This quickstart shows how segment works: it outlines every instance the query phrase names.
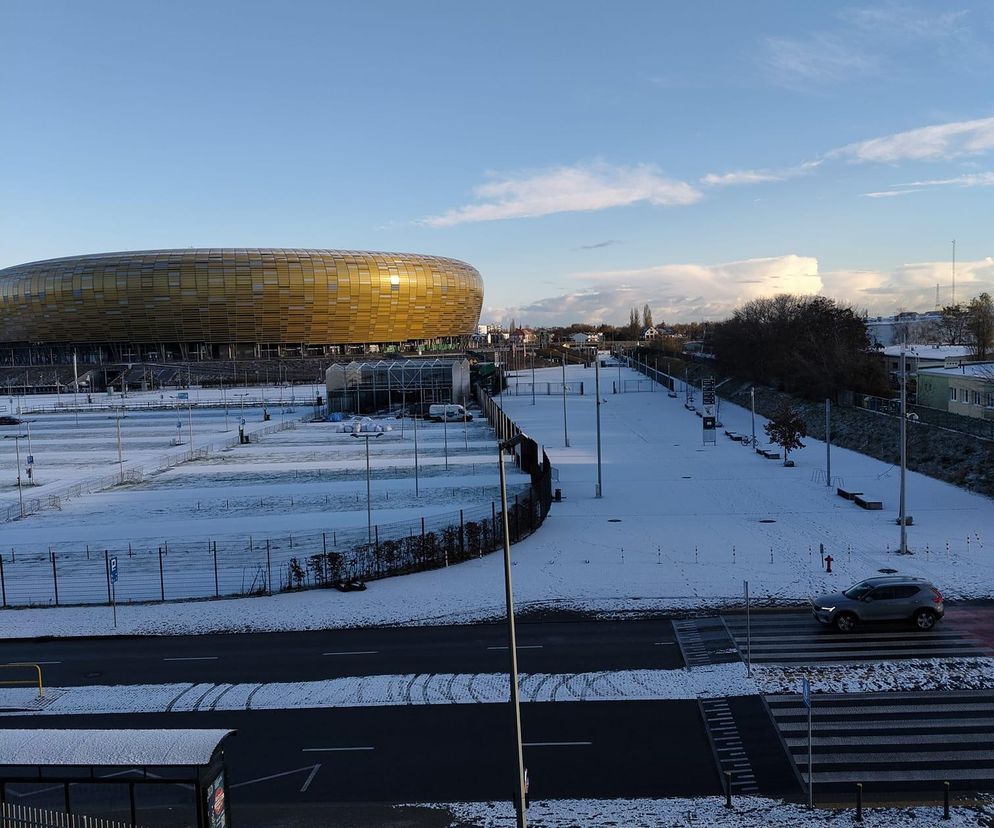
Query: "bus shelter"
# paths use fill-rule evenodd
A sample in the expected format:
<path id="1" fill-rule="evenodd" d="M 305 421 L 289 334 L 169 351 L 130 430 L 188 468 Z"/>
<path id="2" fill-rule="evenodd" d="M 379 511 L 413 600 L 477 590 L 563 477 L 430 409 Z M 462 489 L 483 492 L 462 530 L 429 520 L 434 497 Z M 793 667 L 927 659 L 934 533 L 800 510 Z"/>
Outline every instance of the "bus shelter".
<path id="1" fill-rule="evenodd" d="M 175 786 L 182 790 L 183 811 L 189 813 L 185 823 L 200 828 L 228 828 L 231 823 L 223 742 L 236 731 L 225 729 L 0 729 L 0 805 L 3 813 L 25 807 L 25 801 L 40 805 L 35 810 L 54 815 L 52 822 L 36 822 L 41 825 L 81 825 L 85 825 L 143 826 L 135 791 L 143 786 Z M 116 786 L 127 791 L 127 799 L 115 809 L 114 817 L 103 820 L 79 792 L 92 792 L 95 787 Z"/>

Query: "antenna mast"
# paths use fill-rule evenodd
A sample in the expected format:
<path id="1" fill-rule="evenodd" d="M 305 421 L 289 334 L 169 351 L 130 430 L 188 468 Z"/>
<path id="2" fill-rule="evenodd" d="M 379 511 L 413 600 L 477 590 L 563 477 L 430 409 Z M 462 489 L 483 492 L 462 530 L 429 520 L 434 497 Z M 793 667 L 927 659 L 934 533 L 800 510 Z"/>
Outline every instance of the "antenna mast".
<path id="1" fill-rule="evenodd" d="M 951 303 L 954 307 L 956 303 L 955 296 L 955 287 L 956 265 L 956 260 L 955 256 L 956 252 L 956 241 L 955 239 L 951 241 L 952 247 L 952 298 Z"/>

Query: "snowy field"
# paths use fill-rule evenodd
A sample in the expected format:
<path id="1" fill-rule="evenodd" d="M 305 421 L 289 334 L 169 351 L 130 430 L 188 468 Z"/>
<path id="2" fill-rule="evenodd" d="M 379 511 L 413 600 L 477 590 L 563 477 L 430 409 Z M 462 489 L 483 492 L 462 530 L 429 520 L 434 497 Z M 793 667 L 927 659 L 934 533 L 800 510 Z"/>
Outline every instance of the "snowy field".
<path id="1" fill-rule="evenodd" d="M 594 395 L 567 398 L 570 448 L 563 446 L 563 404 L 560 396 L 504 397 L 506 411 L 524 430 L 543 444 L 558 472 L 563 497 L 539 532 L 514 547 L 514 590 L 518 607 L 572 609 L 612 614 L 715 606 L 741 601 L 742 580 L 749 580 L 752 595 L 761 601 L 790 602 L 890 569 L 931 578 L 951 599 L 994 596 L 994 501 L 914 473 L 908 473 L 908 511 L 915 519 L 907 531 L 912 555 L 898 556 L 899 528 L 896 524 L 899 469 L 839 447 L 832 449 L 832 476 L 884 503 L 882 511 L 863 511 L 817 479 L 825 465 L 825 444 L 806 438 L 806 448 L 791 454 L 797 465 L 789 469 L 724 436 L 720 428 L 716 445 L 703 445 L 701 419 L 663 391 L 611 394 L 612 381 L 642 377 L 631 370 L 602 368 L 603 498 L 595 498 L 596 466 Z M 236 629 L 286 629 L 394 623 L 452 623 L 499 617 L 503 612 L 501 556 L 493 555 L 442 570 L 377 581 L 365 592 L 345 595 L 320 592 L 182 606 L 128 608 L 119 613 L 120 632 L 157 633 Z M 94 609 L 22 610 L 5 616 L 4 635 L 111 633 L 109 612 Z M 722 403 L 723 428 L 750 433 L 749 411 Z M 569 366 L 568 379 L 592 387 L 594 367 Z M 834 572 L 828 575 L 820 564 L 819 543 L 834 557 Z M 537 371 L 537 381 L 559 381 L 559 368 Z M 126 534 L 100 523 L 95 531 L 121 538 Z M 79 532 L 93 530 L 93 524 L 80 514 Z M 352 491 L 364 489 L 364 479 L 356 473 Z M 181 522 L 196 520 L 188 502 Z M 295 492 L 304 489 L 299 481 L 285 481 Z M 442 474 L 436 485 L 452 487 Z"/>
<path id="2" fill-rule="evenodd" d="M 140 468 L 120 486 L 115 411 L 83 411 L 77 429 L 75 413 L 21 413 L 30 421 L 36 485 L 30 488 L 30 497 L 74 483 L 109 478 L 113 484 L 99 492 L 71 498 L 3 526 L 2 545 L 6 599 L 9 604 L 54 604 L 57 582 L 61 604 L 107 601 L 105 551 L 119 559 L 118 602 L 244 593 L 287 582 L 287 561 L 367 542 L 366 441 L 354 439 L 339 423 L 309 422 L 314 407 L 283 402 L 269 389 L 269 423 L 263 421 L 262 407 L 242 407 L 241 393 L 258 398 L 260 389 L 229 389 L 226 396 L 239 402 L 231 407 L 154 410 L 144 406 L 161 402 L 158 394 L 130 395 L 124 402 L 121 438 L 126 473 Z M 464 520 L 490 519 L 499 493 L 493 430 L 479 418 L 465 423 L 418 423 L 417 476 L 412 420 L 371 420 L 366 426 L 384 429 L 370 440 L 370 503 L 374 537 L 383 540 L 420 531 L 423 517 L 428 531 Z M 529 480 L 512 466 L 508 468 L 511 499 L 525 490 Z M 12 440 L 3 440 L 0 467 L 12 470 Z M 8 472 L 2 496 L 17 508 L 17 491 Z M 237 444 L 237 427 L 243 415 L 252 443 Z M 191 417 L 197 459 L 189 460 Z M 171 463 L 158 462 L 165 451 Z"/>

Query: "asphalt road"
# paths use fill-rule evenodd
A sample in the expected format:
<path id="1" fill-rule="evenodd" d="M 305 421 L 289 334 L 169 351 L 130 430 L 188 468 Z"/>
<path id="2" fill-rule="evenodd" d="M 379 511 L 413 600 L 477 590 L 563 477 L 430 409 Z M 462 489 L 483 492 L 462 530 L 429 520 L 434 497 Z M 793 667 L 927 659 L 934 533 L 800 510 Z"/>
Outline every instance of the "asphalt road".
<path id="1" fill-rule="evenodd" d="M 328 631 L 161 637 L 70 639 L 0 643 L 0 663 L 32 662 L 41 664 L 45 683 L 52 686 L 189 682 L 220 682 L 305 681 L 347 676 L 394 674 L 505 672 L 508 665 L 506 627 L 498 624 L 464 626 L 360 629 Z M 520 672 L 580 672 L 639 668 L 668 669 L 684 666 L 669 620 L 635 622 L 564 622 L 518 623 L 517 629 Z"/>
<path id="2" fill-rule="evenodd" d="M 277 803 L 305 809 L 319 803 L 376 802 L 415 802 L 510 799 L 514 783 L 513 729 L 508 705 L 470 704 L 444 706 L 238 712 L 46 717 L 45 727 L 225 727 L 239 731 L 227 744 L 230 795 L 234 809 Z M 522 710 L 525 759 L 534 798 L 591 798 L 690 796 L 720 793 L 720 783 L 695 701 L 524 704 Z M 3 727 L 38 727 L 37 717 L 3 717 Z M 56 790 L 23 802 L 43 806 L 47 795 L 57 806 L 62 793 Z"/>

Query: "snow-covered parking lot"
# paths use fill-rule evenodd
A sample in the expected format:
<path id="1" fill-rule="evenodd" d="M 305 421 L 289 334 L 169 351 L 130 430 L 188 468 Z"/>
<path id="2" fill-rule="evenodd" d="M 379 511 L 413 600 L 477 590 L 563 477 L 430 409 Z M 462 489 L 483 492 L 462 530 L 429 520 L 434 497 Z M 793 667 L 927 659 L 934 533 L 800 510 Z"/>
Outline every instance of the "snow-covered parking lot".
<path id="1" fill-rule="evenodd" d="M 570 449 L 563 446 L 563 404 L 560 396 L 504 396 L 504 408 L 524 430 L 543 444 L 557 470 L 564 497 L 538 532 L 513 548 L 517 605 L 614 613 L 709 606 L 739 601 L 745 579 L 758 600 L 793 601 L 890 569 L 931 578 L 950 599 L 994 596 L 994 503 L 989 499 L 913 473 L 908 474 L 908 510 L 915 522 L 908 529 L 911 556 L 896 556 L 898 468 L 846 450 L 832 448 L 832 475 L 884 502 L 882 511 L 863 511 L 817 478 L 825 463 L 825 444 L 810 439 L 792 457 L 797 465 L 789 469 L 724 436 L 720 428 L 716 445 L 702 445 L 701 420 L 664 391 L 611 394 L 611 379 L 640 377 L 626 369 L 602 369 L 603 498 L 595 498 L 596 464 L 593 368 L 570 366 L 569 380 L 583 380 L 587 394 L 567 398 Z M 182 606 L 128 608 L 120 614 L 121 631 L 177 632 L 204 629 L 285 629 L 380 623 L 444 623 L 496 617 L 503 612 L 502 574 L 500 556 L 489 556 L 446 569 L 378 581 L 364 593 L 343 595 L 320 592 Z M 40 634 L 41 630 L 109 632 L 109 613 L 96 609 L 22 610 L 7 616 L 4 635 Z M 748 411 L 722 404 L 722 427 L 748 434 L 751 427 Z M 79 531 L 121 537 L 103 518 L 91 522 L 82 509 L 77 517 Z M 337 485 L 364 493 L 361 457 L 351 457 L 351 480 Z M 431 481 L 449 492 L 467 484 L 450 470 Z M 305 484 L 282 478 L 283 496 L 304 494 Z M 833 574 L 824 572 L 818 545 L 834 558 Z M 537 379 L 555 382 L 561 375 L 559 368 L 539 370 Z M 183 521 L 194 519 L 193 503 L 185 499 Z M 362 508 L 353 514 L 353 525 L 363 526 Z"/>

